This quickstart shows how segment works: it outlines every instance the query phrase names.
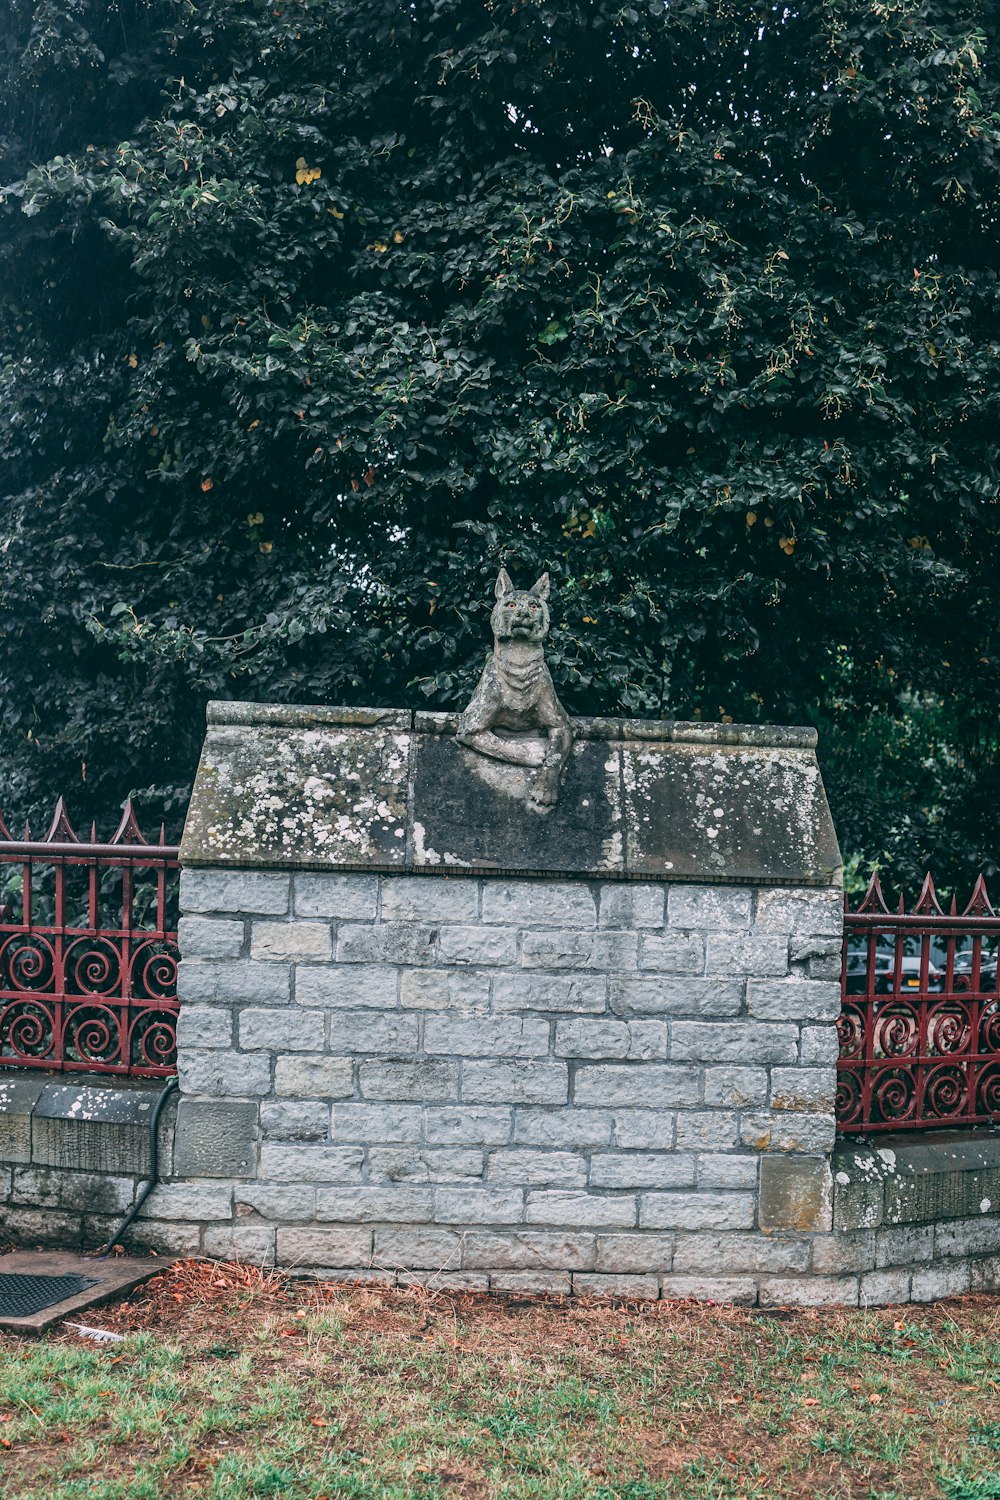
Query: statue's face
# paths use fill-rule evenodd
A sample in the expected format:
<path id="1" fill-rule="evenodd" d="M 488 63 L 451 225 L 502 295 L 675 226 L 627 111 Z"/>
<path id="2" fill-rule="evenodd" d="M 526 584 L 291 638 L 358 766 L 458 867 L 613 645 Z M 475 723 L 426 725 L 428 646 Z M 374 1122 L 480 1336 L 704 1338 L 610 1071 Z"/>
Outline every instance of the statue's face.
<path id="1" fill-rule="evenodd" d="M 549 627 L 549 612 L 545 601 L 530 591 L 511 590 L 501 595 L 492 611 L 491 620 L 494 636 L 500 640 L 512 639 L 539 642 L 544 639 Z"/>

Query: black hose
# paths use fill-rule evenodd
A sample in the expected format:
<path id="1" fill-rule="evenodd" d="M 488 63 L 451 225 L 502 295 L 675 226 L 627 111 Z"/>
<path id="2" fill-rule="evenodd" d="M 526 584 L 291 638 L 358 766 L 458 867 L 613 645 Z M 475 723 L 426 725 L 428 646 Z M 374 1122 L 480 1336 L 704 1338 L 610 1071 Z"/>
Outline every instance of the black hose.
<path id="1" fill-rule="evenodd" d="M 123 1221 L 105 1244 L 97 1250 L 91 1253 L 91 1258 L 98 1259 L 107 1258 L 136 1216 L 157 1183 L 158 1175 L 158 1125 L 160 1116 L 169 1095 L 178 1085 L 178 1078 L 174 1076 L 167 1080 L 166 1084 L 157 1098 L 150 1121 L 150 1177 Z"/>

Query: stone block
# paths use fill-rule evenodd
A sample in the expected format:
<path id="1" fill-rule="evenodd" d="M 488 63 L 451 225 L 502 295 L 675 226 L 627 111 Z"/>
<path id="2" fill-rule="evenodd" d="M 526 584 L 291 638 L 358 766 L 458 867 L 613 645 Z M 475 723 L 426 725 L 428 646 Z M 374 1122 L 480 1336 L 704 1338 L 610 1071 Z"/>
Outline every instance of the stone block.
<path id="1" fill-rule="evenodd" d="M 291 992 L 291 967 L 277 963 L 248 960 L 231 960 L 183 959 L 178 970 L 178 996 L 182 1003 L 199 1004 L 288 1006 Z"/>
<path id="2" fill-rule="evenodd" d="M 0 1077 L 0 1161 L 7 1163 L 28 1163 L 31 1159 L 31 1116 L 35 1104 L 50 1079 L 44 1074 L 23 1076 L 8 1074 Z"/>
<path id="3" fill-rule="evenodd" d="M 736 1192 L 701 1193 L 693 1192 L 657 1193 L 645 1193 L 639 1200 L 639 1227 L 643 1229 L 712 1230 L 726 1229 L 739 1230 L 752 1228 L 754 1221 L 755 1200 L 752 1194 Z"/>
<path id="4" fill-rule="evenodd" d="M 630 1038 L 629 1059 L 647 1061 L 667 1059 L 669 1053 L 669 1028 L 667 1022 L 647 1020 L 629 1020 L 628 1025 Z"/>
<path id="5" fill-rule="evenodd" d="M 633 930 L 643 928 L 661 928 L 665 919 L 665 887 L 659 884 L 616 883 L 602 886 L 599 893 L 599 923 L 601 927 Z"/>
<path id="6" fill-rule="evenodd" d="M 316 1192 L 316 1221 L 353 1222 L 421 1223 L 432 1218 L 433 1202 L 433 1188 L 421 1186 L 390 1184 L 344 1188 L 318 1188 Z"/>
<path id="7" fill-rule="evenodd" d="M 236 1185 L 234 1197 L 237 1209 L 246 1208 L 268 1219 L 279 1221 L 308 1221 L 314 1219 L 316 1191 L 312 1186 L 253 1182 Z"/>
<path id="8" fill-rule="evenodd" d="M 692 1155 L 672 1153 L 656 1154 L 643 1152 L 596 1154 L 591 1158 L 590 1181 L 591 1188 L 608 1189 L 670 1188 L 693 1187 L 695 1182 L 695 1159 Z"/>
<path id="9" fill-rule="evenodd" d="M 828 1161 L 822 1157 L 766 1155 L 760 1161 L 759 1224 L 764 1231 L 828 1231 L 832 1225 L 832 1180 Z"/>
<path id="10" fill-rule="evenodd" d="M 182 1097 L 178 1103 L 174 1142 L 174 1174 L 178 1177 L 238 1178 L 252 1175 L 255 1169 L 258 1107 L 256 1103 L 213 1099 L 201 1100 Z"/>
<path id="11" fill-rule="evenodd" d="M 316 1052 L 324 1047 L 326 1012 L 322 1010 L 306 1010 L 296 1008 L 290 1011 L 257 1009 L 244 1009 L 239 1016 L 239 1045 L 245 1050 L 269 1050 L 277 1052 Z"/>
<path id="12" fill-rule="evenodd" d="M 386 1101 L 413 1101 L 454 1102 L 458 1096 L 458 1068 L 455 1063 L 417 1058 L 407 1061 L 363 1061 L 359 1067 L 360 1089 L 363 1098 Z"/>
<path id="13" fill-rule="evenodd" d="M 895 1175 L 887 1179 L 885 1189 L 885 1220 L 890 1223 L 923 1222 L 956 1218 L 975 1217 L 988 1210 L 981 1207 L 983 1203 L 1000 1205 L 1000 1173 L 995 1168 L 980 1171 L 950 1170 L 949 1154 L 946 1148 L 937 1158 L 934 1169 L 905 1166 Z"/>
<path id="14" fill-rule="evenodd" d="M 774 1239 L 758 1233 L 706 1234 L 681 1234 L 677 1241 L 674 1258 L 674 1272 L 714 1274 L 718 1273 L 807 1272 L 810 1258 L 810 1241 L 804 1238 Z"/>
<path id="15" fill-rule="evenodd" d="M 709 975 L 783 976 L 788 973 L 789 961 L 788 940 L 784 935 L 755 931 L 749 933 L 730 930 L 707 934 L 705 972 Z"/>
<path id="16" fill-rule="evenodd" d="M 713 1064 L 733 1062 L 745 1065 L 794 1064 L 798 1057 L 798 1030 L 796 1026 L 745 1021 L 739 1022 L 720 1022 L 676 1021 L 672 1027 L 671 1042 L 671 1057 L 678 1060 L 691 1059 Z"/>
<path id="17" fill-rule="evenodd" d="M 653 970 L 667 974 L 696 976 L 705 974 L 705 940 L 702 934 L 682 931 L 671 928 L 664 933 L 650 933 L 641 935 L 639 943 L 638 963 L 641 970 Z"/>
<path id="18" fill-rule="evenodd" d="M 836 1021 L 841 1011 L 841 993 L 839 984 L 826 981 L 806 979 L 796 975 L 782 980 L 750 979 L 747 990 L 747 1010 L 754 1019 L 765 1021 Z"/>
<path id="19" fill-rule="evenodd" d="M 293 878 L 293 904 L 296 917 L 341 920 L 375 921 L 377 913 L 379 880 L 377 876 L 362 873 L 340 874 L 329 872 L 310 874 L 298 871 Z"/>
<path id="20" fill-rule="evenodd" d="M 320 1054 L 310 1055 L 299 1054 L 292 1056 L 278 1056 L 275 1065 L 274 1093 L 280 1097 L 302 1098 L 322 1100 L 350 1097 L 353 1093 L 353 1064 L 350 1058 L 332 1057 Z"/>
<path id="21" fill-rule="evenodd" d="M 278 1227 L 276 1245 L 278 1264 L 284 1266 L 300 1266 L 304 1265 L 330 1267 L 362 1265 L 370 1261 L 372 1248 L 372 1231 L 361 1227 L 339 1228 Z"/>
<path id="22" fill-rule="evenodd" d="M 412 1104 L 386 1104 L 366 1102 L 362 1103 L 335 1103 L 332 1108 L 331 1137 L 333 1141 L 394 1142 L 418 1142 L 421 1138 L 423 1118 L 420 1106 Z"/>
<path id="23" fill-rule="evenodd" d="M 859 1280 L 857 1276 L 822 1276 L 784 1277 L 762 1276 L 759 1285 L 759 1303 L 762 1307 L 775 1306 L 795 1306 L 806 1307 L 829 1306 L 858 1306 Z"/>
<path id="24" fill-rule="evenodd" d="M 428 1053 L 485 1058 L 516 1058 L 547 1057 L 549 1049 L 549 1022 L 540 1019 L 505 1016 L 468 1019 L 446 1015 L 428 1015 L 424 1022 L 423 1035 L 424 1050 Z"/>
<path id="25" fill-rule="evenodd" d="M 443 1270 L 458 1270 L 462 1263 L 462 1235 L 451 1230 L 413 1226 L 406 1228 L 380 1228 L 375 1231 L 374 1260 L 378 1266 L 406 1270 L 420 1269 Z"/>
<path id="26" fill-rule="evenodd" d="M 463 1239 L 462 1262 L 468 1268 L 539 1271 L 555 1269 L 562 1272 L 591 1269 L 595 1266 L 597 1241 L 593 1235 L 518 1229 L 502 1232 L 472 1229 Z"/>
<path id="27" fill-rule="evenodd" d="M 544 974 L 525 971 L 521 973 L 496 975 L 493 988 L 493 1007 L 496 1012 L 528 1010 L 555 1013 L 602 1014 L 607 1008 L 607 977 L 602 975 L 573 976 Z"/>
<path id="28" fill-rule="evenodd" d="M 673 1235 L 650 1233 L 600 1234 L 597 1239 L 596 1269 L 600 1272 L 617 1274 L 630 1273 L 667 1273 L 671 1268 L 675 1244 Z"/>
<path id="29" fill-rule="evenodd" d="M 256 960 L 274 960 L 309 963 L 328 961 L 332 956 L 331 930 L 328 924 L 298 919 L 292 921 L 282 922 L 255 920 L 251 927 L 251 957 Z"/>
<path id="30" fill-rule="evenodd" d="M 1000 1220 L 996 1215 L 985 1212 L 977 1218 L 958 1219 L 938 1223 L 935 1228 L 935 1258 L 940 1258 L 975 1256 L 1000 1252 Z"/>
<path id="31" fill-rule="evenodd" d="M 439 1223 L 484 1224 L 520 1224 L 524 1215 L 524 1196 L 522 1188 L 485 1186 L 439 1187 L 435 1190 L 434 1220 Z"/>
<path id="32" fill-rule="evenodd" d="M 566 1107 L 549 1109 L 518 1108 L 514 1115 L 513 1139 L 516 1144 L 530 1146 L 569 1147 L 578 1150 L 599 1148 L 609 1145 L 611 1137 L 612 1116 L 607 1112 Z"/>
<path id="33" fill-rule="evenodd" d="M 579 1065 L 575 1071 L 574 1097 L 577 1104 L 603 1106 L 640 1106 L 670 1109 L 696 1104 L 701 1096 L 701 1070 L 695 1067 L 666 1064 L 638 1064 L 627 1066 L 613 1064 L 601 1066 Z"/>
<path id="34" fill-rule="evenodd" d="M 972 1263 L 970 1270 L 970 1291 L 974 1293 L 994 1293 L 1000 1290 L 1000 1254 L 978 1260 Z"/>
<path id="35" fill-rule="evenodd" d="M 572 1291 L 572 1281 L 569 1275 L 558 1273 L 522 1272 L 498 1273 L 490 1276 L 490 1287 L 492 1292 L 498 1295 L 536 1295 L 569 1296 Z"/>
<path id="36" fill-rule="evenodd" d="M 443 964 L 493 967 L 514 965 L 517 960 L 517 934 L 513 928 L 494 928 L 475 926 L 456 926 L 443 928 L 440 934 L 439 949 L 440 959 Z"/>
<path id="37" fill-rule="evenodd" d="M 586 1229 L 634 1228 L 636 1223 L 636 1198 L 631 1195 L 608 1197 L 579 1192 L 529 1188 L 525 1213 L 526 1223 Z"/>
<path id="38" fill-rule="evenodd" d="M 875 1233 L 875 1269 L 917 1265 L 931 1261 L 934 1254 L 934 1225 L 906 1225 L 882 1228 Z"/>
<path id="39" fill-rule="evenodd" d="M 526 969 L 600 969 L 619 973 L 636 967 L 637 938 L 634 933 L 615 931 L 592 932 L 572 928 L 530 930 L 523 933 L 521 943 L 521 964 Z"/>
<path id="40" fill-rule="evenodd" d="M 490 974 L 458 970 L 418 969 L 403 971 L 400 981 L 400 1002 L 403 1009 L 422 1010 L 460 1010 L 470 1015 L 483 1015 L 489 1010 L 490 994 Z"/>
<path id="41" fill-rule="evenodd" d="M 587 1162 L 583 1156 L 564 1151 L 536 1151 L 508 1148 L 491 1153 L 487 1167 L 487 1177 L 490 1183 L 512 1185 L 553 1185 L 565 1188 L 574 1187 L 585 1188 L 587 1184 Z"/>
<path id="42" fill-rule="evenodd" d="M 327 1138 L 330 1121 L 330 1106 L 318 1101 L 289 1100 L 264 1100 L 260 1107 L 260 1121 L 262 1134 L 266 1139 L 303 1140 L 319 1140 Z"/>
<path id="43" fill-rule="evenodd" d="M 801 1028 L 800 1061 L 803 1066 L 812 1066 L 835 1065 L 839 1054 L 839 1042 L 835 1022 L 824 1025 L 806 1025 Z"/>
<path id="44" fill-rule="evenodd" d="M 393 967 L 358 964 L 359 965 L 318 967 L 301 966 L 296 969 L 295 984 L 296 1003 L 305 1006 L 323 1006 L 337 1008 L 394 1009 L 398 1003 L 399 971 Z"/>
<path id="45" fill-rule="evenodd" d="M 672 1016 L 735 1016 L 740 1012 L 743 1000 L 743 982 L 716 978 L 632 977 L 627 976 L 612 976 L 610 987 L 610 1008 L 618 1015 L 662 1014 Z"/>
<path id="46" fill-rule="evenodd" d="M 573 1276 L 573 1290 L 578 1296 L 620 1300 L 656 1300 L 659 1296 L 659 1283 L 655 1275 L 601 1274 L 580 1273 Z"/>
<path id="47" fill-rule="evenodd" d="M 477 921 L 479 908 L 479 881 L 468 878 L 383 876 L 381 898 L 381 916 L 384 921 L 438 922 L 445 923 L 473 923 Z"/>
<path id="48" fill-rule="evenodd" d="M 549 881 L 519 881 L 509 882 L 490 880 L 483 883 L 482 918 L 484 922 L 506 924 L 517 927 L 549 926 L 595 928 L 597 914 L 594 888 L 584 884 Z"/>
<path id="49" fill-rule="evenodd" d="M 470 1103 L 563 1104 L 568 1100 L 569 1077 L 567 1064 L 532 1060 L 502 1060 L 498 1061 L 471 1061 L 463 1064 L 462 1079 L 462 1099 Z"/>
<path id="50" fill-rule="evenodd" d="M 735 1145 L 737 1140 L 737 1116 L 730 1111 L 722 1110 L 683 1110 L 678 1112 L 676 1126 L 675 1143 L 678 1150 L 725 1150 Z"/>
<path id="51" fill-rule="evenodd" d="M 784 1114 L 762 1111 L 746 1114 L 741 1119 L 741 1143 L 760 1151 L 786 1151 L 807 1154 L 823 1154 L 832 1150 L 835 1138 L 835 1120 L 833 1114 Z"/>
<path id="52" fill-rule="evenodd" d="M 180 890 L 180 906 L 183 913 L 240 913 L 264 915 L 283 915 L 289 911 L 290 891 L 290 878 L 287 874 L 186 868 L 181 871 Z"/>
<path id="53" fill-rule="evenodd" d="M 818 1275 L 870 1272 L 875 1266 L 875 1232 L 870 1229 L 849 1234 L 841 1232 L 830 1234 L 817 1234 L 812 1241 L 811 1270 Z"/>
<path id="54" fill-rule="evenodd" d="M 0 1213 L 0 1229 L 5 1243 L 21 1247 L 70 1248 L 77 1249 L 81 1247 L 83 1222 L 79 1213 L 53 1210 L 7 1206 Z"/>
<path id="55" fill-rule="evenodd" d="M 470 1273 L 456 1272 L 447 1269 L 437 1271 L 397 1272 L 396 1283 L 399 1287 L 420 1286 L 437 1293 L 488 1292 L 490 1284 L 489 1277 L 484 1273 Z"/>
<path id="56" fill-rule="evenodd" d="M 472 1182 L 483 1178 L 484 1156 L 482 1151 L 456 1148 L 415 1147 L 411 1145 L 394 1147 L 378 1146 L 368 1150 L 368 1179 L 372 1184 L 383 1181 L 432 1183 L 445 1182 Z"/>
<path id="57" fill-rule="evenodd" d="M 201 1255 L 201 1227 L 197 1224 L 187 1224 L 147 1219 L 136 1219 L 119 1240 L 129 1252 L 188 1257 Z M 117 1222 L 86 1219 L 84 1223 L 84 1245 L 103 1244 L 118 1228 Z"/>
<path id="58" fill-rule="evenodd" d="M 260 1179 L 283 1183 L 324 1184 L 360 1184 L 364 1154 L 363 1147 L 312 1143 L 278 1143 L 264 1142 L 260 1152 Z"/>
<path id="59" fill-rule="evenodd" d="M 139 1211 L 139 1217 L 174 1220 L 229 1220 L 232 1214 L 233 1188 L 231 1183 L 189 1181 L 157 1184 Z"/>
<path id="60" fill-rule="evenodd" d="M 840 938 L 843 930 L 843 899 L 841 890 L 834 887 L 827 889 L 791 889 L 781 888 L 765 889 L 758 892 L 755 923 L 759 928 L 797 935 L 818 935 Z"/>
<path id="61" fill-rule="evenodd" d="M 180 952 L 184 958 L 230 959 L 239 957 L 243 950 L 245 933 L 243 920 L 194 916 L 181 916 L 178 923 L 178 943 Z"/>
<path id="62" fill-rule="evenodd" d="M 949 1297 L 964 1295 L 970 1290 L 971 1270 L 969 1262 L 961 1261 L 913 1268 L 911 1276 L 910 1297 L 911 1302 L 927 1302 Z"/>
<path id="63" fill-rule="evenodd" d="M 836 1068 L 828 1067 L 794 1068 L 775 1067 L 771 1073 L 771 1110 L 834 1114 L 836 1086 Z"/>
<path id="64" fill-rule="evenodd" d="M 793 967 L 804 968 L 809 978 L 839 982 L 841 977 L 842 959 L 842 940 L 837 937 L 812 935 L 792 937 L 790 944 L 789 958 Z"/>
<path id="65" fill-rule="evenodd" d="M 431 926 L 400 922 L 385 922 L 377 924 L 339 924 L 337 932 L 336 958 L 339 964 L 353 964 L 428 965 L 435 962 L 437 929 Z"/>
<path id="66" fill-rule="evenodd" d="M 910 1301 L 910 1272 L 907 1268 L 893 1270 L 877 1270 L 862 1275 L 860 1279 L 859 1304 L 862 1307 L 901 1304 Z"/>
<path id="67" fill-rule="evenodd" d="M 556 1056 L 572 1058 L 628 1058 L 631 1046 L 631 1037 L 628 1024 L 623 1021 L 600 1019 L 575 1019 L 556 1022 L 554 1052 Z"/>
<path id="68" fill-rule="evenodd" d="M 425 1113 L 424 1122 L 425 1139 L 429 1144 L 446 1145 L 469 1145 L 486 1147 L 506 1144 L 511 1138 L 513 1114 L 510 1108 L 492 1108 L 464 1104 L 448 1107 L 428 1107 Z"/>
<path id="69" fill-rule="evenodd" d="M 668 1110 L 636 1110 L 615 1110 L 613 1144 L 620 1149 L 671 1150 L 675 1143 L 677 1114 Z"/>
<path id="70" fill-rule="evenodd" d="M 740 1155 L 731 1153 L 721 1154 L 702 1154 L 697 1156 L 697 1185 L 701 1188 L 713 1188 L 757 1190 L 760 1158 L 755 1154 Z"/>
<path id="71" fill-rule="evenodd" d="M 180 1050 L 217 1048 L 230 1049 L 234 1046 L 233 1014 L 230 1010 L 215 1006 L 201 1007 L 185 1003 L 179 1010 L 176 1029 L 177 1045 Z"/>
<path id="72" fill-rule="evenodd" d="M 69 1212 L 120 1215 L 130 1208 L 135 1198 L 135 1182 L 133 1178 L 112 1176 L 104 1173 L 74 1172 L 59 1167 L 14 1167 L 10 1196 L 10 1203 L 40 1209 L 55 1209 Z"/>
<path id="73" fill-rule="evenodd" d="M 704 1103 L 709 1106 L 738 1109 L 766 1104 L 768 1093 L 768 1071 L 762 1067 L 743 1067 L 730 1065 L 719 1067 L 706 1067 L 704 1077 Z"/>
<path id="74" fill-rule="evenodd" d="M 206 1226 L 203 1240 L 204 1254 L 211 1259 L 251 1263 L 258 1266 L 273 1265 L 275 1256 L 275 1228 L 265 1225 L 246 1224 L 233 1226 L 227 1225 Z"/>
<path id="75" fill-rule="evenodd" d="M 271 1093 L 271 1059 L 269 1054 L 248 1054 L 226 1050 L 198 1051 L 190 1049 L 178 1054 L 178 1077 L 182 1094 L 225 1097 L 262 1096 Z"/>
<path id="76" fill-rule="evenodd" d="M 717 887 L 692 885 L 676 885 L 669 888 L 667 913 L 669 926 L 680 928 L 701 928 L 711 930 L 722 928 L 749 928 L 751 923 L 752 893 L 749 888 L 721 889 Z"/>
<path id="77" fill-rule="evenodd" d="M 331 1053 L 352 1054 L 384 1054 L 405 1057 L 411 1057 L 418 1049 L 418 1021 L 416 1016 L 366 1010 L 354 1012 L 342 1011 L 331 1012 L 328 1025 L 328 1048 Z"/>
<path id="78" fill-rule="evenodd" d="M 661 1288 L 663 1300 L 710 1302 L 721 1305 L 754 1306 L 757 1301 L 757 1281 L 750 1277 L 734 1277 L 669 1275 L 662 1278 Z"/>

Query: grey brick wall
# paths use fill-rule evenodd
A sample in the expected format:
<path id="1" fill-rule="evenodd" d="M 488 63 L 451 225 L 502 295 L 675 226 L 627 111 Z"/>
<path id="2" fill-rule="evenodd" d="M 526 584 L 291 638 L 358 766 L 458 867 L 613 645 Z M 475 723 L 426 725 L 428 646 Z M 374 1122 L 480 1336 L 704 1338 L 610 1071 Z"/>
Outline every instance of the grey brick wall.
<path id="1" fill-rule="evenodd" d="M 917 1300 L 1000 1284 L 1000 1159 L 971 1158 L 957 1178 L 954 1146 L 945 1161 L 889 1171 L 884 1153 L 833 1154 L 841 909 L 838 891 L 486 878 L 186 871 L 182 880 L 179 1063 L 181 1099 L 163 1148 L 163 1178 L 127 1239 L 136 1248 L 240 1258 L 351 1279 L 595 1295 L 688 1297 L 761 1304 Z M 0 1232 L 13 1242 L 99 1243 L 134 1197 L 142 1176 L 75 1170 L 67 1154 L 49 1167 L 43 1122 L 6 1115 L 0 1097 Z"/>

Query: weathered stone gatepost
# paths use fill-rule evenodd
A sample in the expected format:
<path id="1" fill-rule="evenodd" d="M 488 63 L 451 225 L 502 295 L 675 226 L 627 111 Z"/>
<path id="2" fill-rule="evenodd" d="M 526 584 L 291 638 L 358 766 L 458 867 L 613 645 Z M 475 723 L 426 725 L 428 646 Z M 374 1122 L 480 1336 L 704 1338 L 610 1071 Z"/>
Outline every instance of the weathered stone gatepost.
<path id="1" fill-rule="evenodd" d="M 838 1300 L 839 1281 L 829 1260 L 841 930 L 841 861 L 809 730 L 576 718 L 556 805 L 541 805 L 531 787 L 546 747 L 511 765 L 456 740 L 457 717 L 442 714 L 214 703 L 182 846 L 180 1086 L 174 1170 L 192 1193 L 228 1190 L 232 1208 L 203 1230 L 204 1249 L 348 1276 L 415 1276 L 441 1285 L 779 1301 Z"/>

